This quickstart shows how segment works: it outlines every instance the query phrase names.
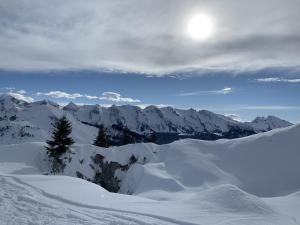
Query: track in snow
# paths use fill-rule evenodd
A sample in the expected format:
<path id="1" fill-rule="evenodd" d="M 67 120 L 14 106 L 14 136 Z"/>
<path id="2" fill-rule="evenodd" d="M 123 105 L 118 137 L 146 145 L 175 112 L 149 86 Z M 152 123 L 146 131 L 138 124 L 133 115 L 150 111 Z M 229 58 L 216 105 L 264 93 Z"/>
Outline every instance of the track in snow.
<path id="1" fill-rule="evenodd" d="M 21 224 L 36 225 L 58 225 L 67 225 L 71 224 L 76 225 L 95 225 L 93 224 L 102 225 L 169 225 L 182 224 L 168 221 L 162 219 L 140 214 L 104 209 L 96 209 L 70 204 L 60 200 L 57 198 L 52 198 L 35 188 L 26 185 L 14 178 L 0 175 L 0 225 L 17 225 Z"/>

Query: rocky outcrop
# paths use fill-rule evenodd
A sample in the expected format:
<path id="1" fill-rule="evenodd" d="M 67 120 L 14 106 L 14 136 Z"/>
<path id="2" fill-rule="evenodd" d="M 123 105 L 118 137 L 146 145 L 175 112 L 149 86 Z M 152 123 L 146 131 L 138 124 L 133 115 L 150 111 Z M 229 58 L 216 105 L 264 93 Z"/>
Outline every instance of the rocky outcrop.
<path id="1" fill-rule="evenodd" d="M 123 171 L 127 171 L 129 169 L 129 165 L 122 165 L 117 162 L 105 162 L 103 156 L 97 153 L 93 159 L 93 160 L 95 167 L 95 176 L 93 182 L 100 185 L 107 190 L 111 192 L 118 192 L 120 188 L 119 183 L 120 183 L 120 179 L 115 175 L 117 170 Z"/>

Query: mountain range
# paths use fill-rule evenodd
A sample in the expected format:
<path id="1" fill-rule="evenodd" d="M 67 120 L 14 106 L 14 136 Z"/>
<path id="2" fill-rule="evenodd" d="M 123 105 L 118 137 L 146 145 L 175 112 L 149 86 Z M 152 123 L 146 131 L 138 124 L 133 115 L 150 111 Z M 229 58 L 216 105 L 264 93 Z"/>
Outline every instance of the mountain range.
<path id="1" fill-rule="evenodd" d="M 251 122 L 240 122 L 226 116 L 218 114 L 205 110 L 200 110 L 190 109 L 186 110 L 167 107 L 160 108 L 152 105 L 143 109 L 137 106 L 129 105 L 105 107 L 98 105 L 77 105 L 72 102 L 63 107 L 56 103 L 48 100 L 39 101 L 30 103 L 7 94 L 0 96 L 0 143 L 5 144 L 16 143 L 20 143 L 28 141 L 44 141 L 50 136 L 51 128 L 51 124 L 58 118 L 64 115 L 69 119 L 73 126 L 72 136 L 76 142 L 90 144 L 95 139 L 97 132 L 97 128 L 101 125 L 108 129 L 109 136 L 113 145 L 120 145 L 120 141 L 122 133 L 125 127 L 129 129 L 136 142 L 148 142 L 151 135 L 155 134 L 156 143 L 161 144 L 169 143 L 175 140 L 186 138 L 191 138 L 207 140 L 215 140 L 223 138 L 231 139 L 250 135 L 292 125 L 290 122 L 281 119 L 274 116 L 262 117 L 257 117 Z"/>

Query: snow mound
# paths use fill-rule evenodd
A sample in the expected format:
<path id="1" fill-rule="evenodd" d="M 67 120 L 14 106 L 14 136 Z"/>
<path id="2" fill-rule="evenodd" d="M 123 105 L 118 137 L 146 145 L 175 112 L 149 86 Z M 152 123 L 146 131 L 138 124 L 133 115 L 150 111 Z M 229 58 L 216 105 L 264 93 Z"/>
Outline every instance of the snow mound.
<path id="1" fill-rule="evenodd" d="M 222 184 L 232 184 L 252 194 L 264 197 L 278 196 L 294 192 L 300 190 L 300 181 L 298 178 L 300 174 L 300 165 L 298 162 L 300 155 L 300 139 L 298 138 L 300 133 L 300 125 L 296 125 L 291 127 L 256 135 L 244 138 L 232 140 L 221 140 L 213 142 L 186 139 L 162 146 L 152 145 L 153 151 L 158 161 L 131 168 L 125 176 L 123 180 L 122 193 L 131 193 L 149 197 L 155 199 L 159 199 L 163 196 L 158 196 L 156 192 L 152 195 L 148 192 L 152 189 L 157 190 L 159 186 L 164 191 L 175 192 L 183 189 L 187 191 L 195 188 L 200 190 Z M 135 183 L 135 188 L 131 187 L 126 191 L 125 185 Z M 139 149 L 143 149 L 146 145 L 136 145 Z"/>
<path id="2" fill-rule="evenodd" d="M 213 203 L 215 208 L 221 210 L 219 211 L 225 212 L 223 211 L 234 213 L 262 214 L 263 215 L 270 214 L 274 212 L 271 207 L 268 206 L 264 201 L 257 197 L 253 195 L 247 193 L 243 191 L 237 187 L 233 185 L 227 184 L 223 184 L 225 185 L 220 185 L 201 192 L 197 195 L 193 197 L 192 201 L 199 202 L 204 201 Z"/>
<path id="3" fill-rule="evenodd" d="M 138 164 L 133 165 L 127 172 L 123 181 L 120 189 L 120 193 L 139 194 L 143 193 L 144 196 L 146 196 L 148 191 L 152 193 L 156 191 L 165 192 L 175 192 L 184 190 L 184 187 L 166 171 L 165 165 L 162 163 L 152 163 L 146 166 Z M 154 199 L 162 200 L 159 197 Z"/>

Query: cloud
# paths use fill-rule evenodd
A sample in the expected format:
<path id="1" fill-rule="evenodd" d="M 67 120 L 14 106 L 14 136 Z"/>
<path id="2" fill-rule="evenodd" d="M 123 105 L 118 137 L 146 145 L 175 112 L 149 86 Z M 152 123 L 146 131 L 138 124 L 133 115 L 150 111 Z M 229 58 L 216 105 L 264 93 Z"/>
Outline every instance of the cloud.
<path id="1" fill-rule="evenodd" d="M 25 94 L 28 93 L 24 90 L 20 90 L 18 91 L 17 92 L 17 93 L 21 94 Z"/>
<path id="2" fill-rule="evenodd" d="M 99 96 L 99 99 L 104 100 L 116 102 L 120 102 L 137 103 L 141 101 L 137 99 L 134 99 L 126 97 L 122 97 L 121 94 L 113 92 L 104 92 L 100 98 Z"/>
<path id="3" fill-rule="evenodd" d="M 226 0 L 222 1 L 190 0 L 184 1 L 180 0 L 164 1 L 118 0 L 114 1 L 100 0 L 65 0 L 33 0 L 29 1 L 9 0 L 0 0 L 0 69 L 17 70 L 89 69 L 96 70 L 118 70 L 130 72 L 153 73 L 159 74 L 185 70 L 200 69 L 219 69 L 238 70 L 257 69 L 276 66 L 300 66 L 300 16 L 299 11 L 300 1 L 294 0 L 260 0 L 246 1 Z M 203 12 L 211 16 L 214 24 L 214 33 L 211 39 L 196 42 L 187 36 L 187 22 L 190 16 Z"/>
<path id="4" fill-rule="evenodd" d="M 36 95 L 39 96 L 46 96 L 54 98 L 63 98 L 70 99 L 85 98 L 91 100 L 97 100 L 95 99 L 102 100 L 116 102 L 121 102 L 136 103 L 140 102 L 140 100 L 127 97 L 122 97 L 121 94 L 113 92 L 103 92 L 101 97 L 91 95 L 76 93 L 69 93 L 61 91 L 52 91 L 48 92 L 37 92 Z"/>
<path id="5" fill-rule="evenodd" d="M 84 96 L 78 93 L 76 93 L 70 94 L 65 92 L 59 91 L 51 91 L 46 93 L 41 92 L 37 92 L 36 95 L 38 96 L 45 95 L 43 96 L 48 96 L 54 98 L 60 98 L 75 99 L 81 97 L 82 97 Z"/>
<path id="6" fill-rule="evenodd" d="M 84 97 L 90 100 L 98 99 L 100 97 L 88 95 L 83 95 Z"/>
<path id="7" fill-rule="evenodd" d="M 274 105 L 258 106 L 252 105 L 254 106 L 246 106 L 240 107 L 240 109 L 249 110 L 280 110 L 278 111 L 285 110 L 300 110 L 300 106 L 290 106 Z"/>
<path id="8" fill-rule="evenodd" d="M 143 109 L 149 106 L 155 106 L 159 108 L 169 107 L 173 107 L 173 105 L 161 104 L 139 104 L 135 105 Z"/>
<path id="9" fill-rule="evenodd" d="M 2 90 L 12 91 L 16 88 L 12 87 L 0 87 L 0 90 Z"/>
<path id="10" fill-rule="evenodd" d="M 275 82 L 290 83 L 300 83 L 300 79 L 288 79 L 276 77 L 271 77 L 267 78 L 262 78 L 256 79 L 257 82 L 261 82 L 268 83 Z"/>
<path id="11" fill-rule="evenodd" d="M 9 95 L 17 99 L 28 102 L 32 102 L 35 100 L 31 97 L 29 97 L 22 94 L 18 92 L 8 92 Z"/>
<path id="12" fill-rule="evenodd" d="M 228 94 L 234 91 L 233 90 L 233 89 L 229 87 L 226 87 L 220 90 L 214 90 L 202 91 L 190 92 L 182 93 L 175 96 L 179 96 L 184 97 L 186 96 L 190 96 L 203 95 L 221 95 L 219 94 L 223 95 Z"/>
<path id="13" fill-rule="evenodd" d="M 27 93 L 25 90 L 15 90 L 15 88 L 13 87 L 0 87 L 0 90 L 5 90 L 5 92 L 3 93 L 1 92 L 0 94 L 4 94 L 4 93 L 14 97 L 14 98 L 24 101 L 29 102 L 33 102 L 34 100 L 34 98 L 27 96 L 24 95 Z"/>
<path id="14" fill-rule="evenodd" d="M 242 120 L 240 116 L 236 114 L 228 114 L 224 115 L 236 121 L 241 122 L 242 122 Z"/>

